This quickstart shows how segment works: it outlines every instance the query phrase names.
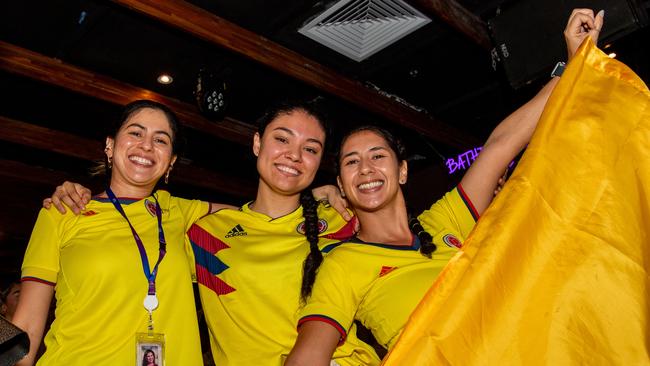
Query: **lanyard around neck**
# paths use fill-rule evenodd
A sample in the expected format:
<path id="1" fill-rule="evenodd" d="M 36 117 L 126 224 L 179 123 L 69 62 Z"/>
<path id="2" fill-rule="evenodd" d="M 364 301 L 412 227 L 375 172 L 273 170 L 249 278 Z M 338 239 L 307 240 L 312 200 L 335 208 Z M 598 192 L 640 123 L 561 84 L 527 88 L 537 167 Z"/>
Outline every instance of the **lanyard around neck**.
<path id="1" fill-rule="evenodd" d="M 162 223 L 162 212 L 158 201 L 155 195 L 153 197 L 156 202 L 156 215 L 158 224 L 159 248 L 159 256 L 152 272 L 150 269 L 147 254 L 142 241 L 140 237 L 131 223 L 123 209 L 119 201 L 109 187 L 107 187 L 106 192 L 110 200 L 118 211 L 125 219 L 129 225 L 140 254 L 144 273 L 149 285 L 148 291 L 148 295 L 156 295 L 155 282 L 159 265 L 166 253 L 166 243 Z"/>

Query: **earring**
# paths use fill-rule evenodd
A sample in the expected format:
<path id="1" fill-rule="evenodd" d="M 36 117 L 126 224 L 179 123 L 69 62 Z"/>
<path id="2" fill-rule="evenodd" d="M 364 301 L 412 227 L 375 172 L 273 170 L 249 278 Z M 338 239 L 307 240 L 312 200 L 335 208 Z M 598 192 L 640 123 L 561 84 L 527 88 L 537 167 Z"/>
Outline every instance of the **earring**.
<path id="1" fill-rule="evenodd" d="M 164 182 L 166 183 L 164 184 L 168 184 L 169 176 L 171 171 L 173 167 L 173 165 L 170 165 L 165 176 Z"/>
<path id="2" fill-rule="evenodd" d="M 403 185 L 404 183 L 405 185 L 405 180 L 403 179 L 399 179 L 399 184 Z"/>
<path id="3" fill-rule="evenodd" d="M 107 168 L 110 169 L 112 168 L 112 160 L 111 156 L 108 155 L 109 149 L 109 148 L 107 145 L 104 150 L 105 154 L 106 152 L 107 162 Z"/>

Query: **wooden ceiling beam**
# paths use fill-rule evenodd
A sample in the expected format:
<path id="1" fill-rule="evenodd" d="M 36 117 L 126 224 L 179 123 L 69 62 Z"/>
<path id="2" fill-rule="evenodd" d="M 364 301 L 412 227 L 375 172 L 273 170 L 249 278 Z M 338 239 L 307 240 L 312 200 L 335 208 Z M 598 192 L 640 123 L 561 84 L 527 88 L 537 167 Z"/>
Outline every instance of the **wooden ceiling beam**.
<path id="1" fill-rule="evenodd" d="M 199 38 L 247 57 L 284 74 L 304 82 L 317 88 L 386 118 L 448 146 L 462 148 L 475 145 L 480 142 L 474 137 L 465 135 L 458 130 L 432 117 L 417 111 L 366 86 L 360 82 L 350 79 L 318 63 L 274 42 L 215 15 L 203 9 L 181 0 L 160 1 L 156 0 L 113 0 L 114 2 L 151 17 L 156 20 L 177 28 Z"/>
<path id="2" fill-rule="evenodd" d="M 0 177 L 18 180 L 28 183 L 37 184 L 50 185 L 53 191 L 56 184 L 59 184 L 67 180 L 74 179 L 73 175 L 68 173 L 36 166 L 29 165 L 22 162 L 4 159 L 0 159 Z M 24 197 L 19 199 L 25 200 Z"/>
<path id="3" fill-rule="evenodd" d="M 490 38 L 487 24 L 478 17 L 454 0 L 409 0 L 410 3 L 417 6 L 421 10 L 426 13 L 432 14 L 439 18 L 456 30 L 465 35 L 471 40 L 485 50 L 490 50 L 493 46 Z"/>
<path id="4" fill-rule="evenodd" d="M 101 142 L 85 138 L 12 119 L 0 115 L 0 140 L 6 141 L 44 150 L 57 152 L 63 155 L 91 161 L 102 157 L 101 151 L 103 146 Z M 224 193 L 235 197 L 246 198 L 254 197 L 257 187 L 251 182 L 234 177 L 217 173 L 200 167 L 177 164 L 172 175 L 172 180 L 191 186 L 200 187 Z"/>
<path id="5" fill-rule="evenodd" d="M 251 125 L 229 118 L 215 123 L 203 117 L 198 111 L 196 106 L 141 88 L 63 62 L 11 44 L 0 40 L 0 69 L 61 87 L 69 90 L 114 104 L 123 105 L 138 99 L 151 99 L 162 103 L 170 107 L 177 115 L 184 125 L 219 138 L 245 145 L 251 144 L 255 128 Z"/>

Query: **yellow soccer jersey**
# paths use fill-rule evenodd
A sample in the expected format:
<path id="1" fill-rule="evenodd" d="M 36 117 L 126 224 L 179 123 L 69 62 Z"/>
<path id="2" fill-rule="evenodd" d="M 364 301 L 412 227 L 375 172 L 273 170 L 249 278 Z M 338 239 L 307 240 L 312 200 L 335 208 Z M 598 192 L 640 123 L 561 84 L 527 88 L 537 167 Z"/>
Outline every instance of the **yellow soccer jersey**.
<path id="1" fill-rule="evenodd" d="M 139 253 L 129 226 L 109 200 L 93 199 L 78 217 L 69 211 L 65 216 L 54 209 L 41 210 L 31 236 L 22 267 L 22 279 L 55 284 L 56 304 L 55 319 L 45 338 L 46 351 L 38 365 L 135 365 L 135 333 L 147 331 L 148 315 L 142 304 L 148 288 Z M 208 204 L 171 197 L 167 191 L 157 191 L 157 196 L 161 206 L 164 232 L 167 244 L 167 253 L 159 266 L 156 284 L 160 305 L 153 313 L 155 331 L 166 335 L 166 366 L 202 365 L 200 341 L 192 285 L 192 269 L 188 261 L 191 257 L 190 249 L 185 246 L 185 233 L 194 221 L 208 213 Z M 120 199 L 126 214 L 143 241 L 151 268 L 157 262 L 159 249 L 157 219 L 155 215 L 155 199 L 150 197 L 140 200 Z"/>
<path id="2" fill-rule="evenodd" d="M 430 208 L 418 217 L 426 231 L 430 233 L 437 247 L 430 260 L 419 252 L 420 244 L 416 237 L 410 246 L 402 246 L 368 243 L 355 238 L 330 247 L 331 251 L 325 258 L 318 273 L 311 297 L 301 313 L 300 324 L 309 321 L 323 321 L 335 327 L 341 334 L 342 339 L 346 338 L 347 331 L 356 319 L 370 329 L 379 343 L 389 349 L 397 339 L 410 314 L 430 287 L 442 269 L 456 252 L 475 224 L 473 209 L 469 201 L 463 198 L 462 189 L 458 187 L 447 194 Z"/>
<path id="3" fill-rule="evenodd" d="M 309 252 L 309 245 L 303 234 L 302 207 L 285 216 L 273 219 L 263 214 L 255 212 L 246 205 L 239 210 L 222 210 L 199 220 L 188 233 L 195 255 L 197 273 L 202 304 L 210 330 L 212 351 L 216 364 L 221 366 L 232 365 L 281 366 L 294 344 L 297 334 L 295 326 L 298 319 L 299 298 L 303 262 Z M 335 243 L 353 234 L 353 224 L 348 224 L 332 209 L 327 209 L 321 205 L 318 210 L 321 244 Z M 348 345 L 338 350 L 334 357 L 340 365 L 377 365 L 379 361 L 372 348 L 356 339 L 356 333 L 351 330 Z"/>

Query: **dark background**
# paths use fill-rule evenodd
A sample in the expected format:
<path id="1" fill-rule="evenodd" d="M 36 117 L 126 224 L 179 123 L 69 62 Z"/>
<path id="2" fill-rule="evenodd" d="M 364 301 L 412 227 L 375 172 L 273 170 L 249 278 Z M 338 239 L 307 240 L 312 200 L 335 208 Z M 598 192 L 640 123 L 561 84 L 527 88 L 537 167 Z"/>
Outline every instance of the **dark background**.
<path id="1" fill-rule="evenodd" d="M 250 144 L 255 119 L 277 97 L 322 97 L 335 121 L 333 140 L 349 127 L 370 122 L 388 126 L 403 136 L 413 157 L 407 196 L 414 211 L 421 210 L 459 181 L 462 172 L 448 175 L 444 161 L 480 144 L 499 121 L 539 91 L 556 61 L 565 59 L 562 32 L 572 6 L 603 8 L 607 10 L 601 46 L 634 69 L 646 82 L 650 79 L 649 30 L 645 26 L 649 1 L 463 0 L 457 2 L 411 1 L 412 5 L 432 19 L 430 23 L 362 62 L 353 61 L 299 34 L 296 30 L 334 2 L 306 0 L 207 1 L 172 2 L 176 6 L 197 10 L 191 18 L 186 10 L 157 19 L 128 5 L 132 1 L 114 2 L 74 0 L 4 1 L 0 6 L 0 89 L 0 275 L 4 282 L 19 275 L 21 259 L 42 200 L 63 180 L 83 182 L 99 192 L 103 183 L 87 175 L 93 159 L 101 158 L 106 125 L 117 116 L 119 105 L 141 96 L 169 102 L 187 124 L 184 158 L 172 175 L 169 190 L 177 196 L 241 204 L 254 197 L 257 176 Z M 226 81 L 228 104 L 224 121 L 211 121 L 201 116 L 196 106 L 194 91 L 200 69 L 208 69 Z M 198 17 L 214 21 L 213 35 L 231 26 L 248 30 L 223 35 L 222 44 L 187 31 L 200 21 Z M 264 61 L 274 57 L 267 44 L 277 47 L 303 69 L 290 73 L 297 66 L 281 61 Z M 317 182 L 333 183 L 333 165 L 326 161 Z M 171 85 L 157 84 L 156 77 L 166 71 L 175 78 Z M 251 51 L 241 50 L 241 36 L 258 45 Z M 185 19 L 188 25 L 181 27 L 167 23 L 170 18 Z M 493 65 L 492 47 L 503 61 Z M 502 43 L 507 44 L 509 57 L 503 58 Z M 311 71 L 326 70 L 309 81 Z M 353 99 L 368 92 L 370 97 Z M 461 31 L 465 25 L 475 32 Z"/>

